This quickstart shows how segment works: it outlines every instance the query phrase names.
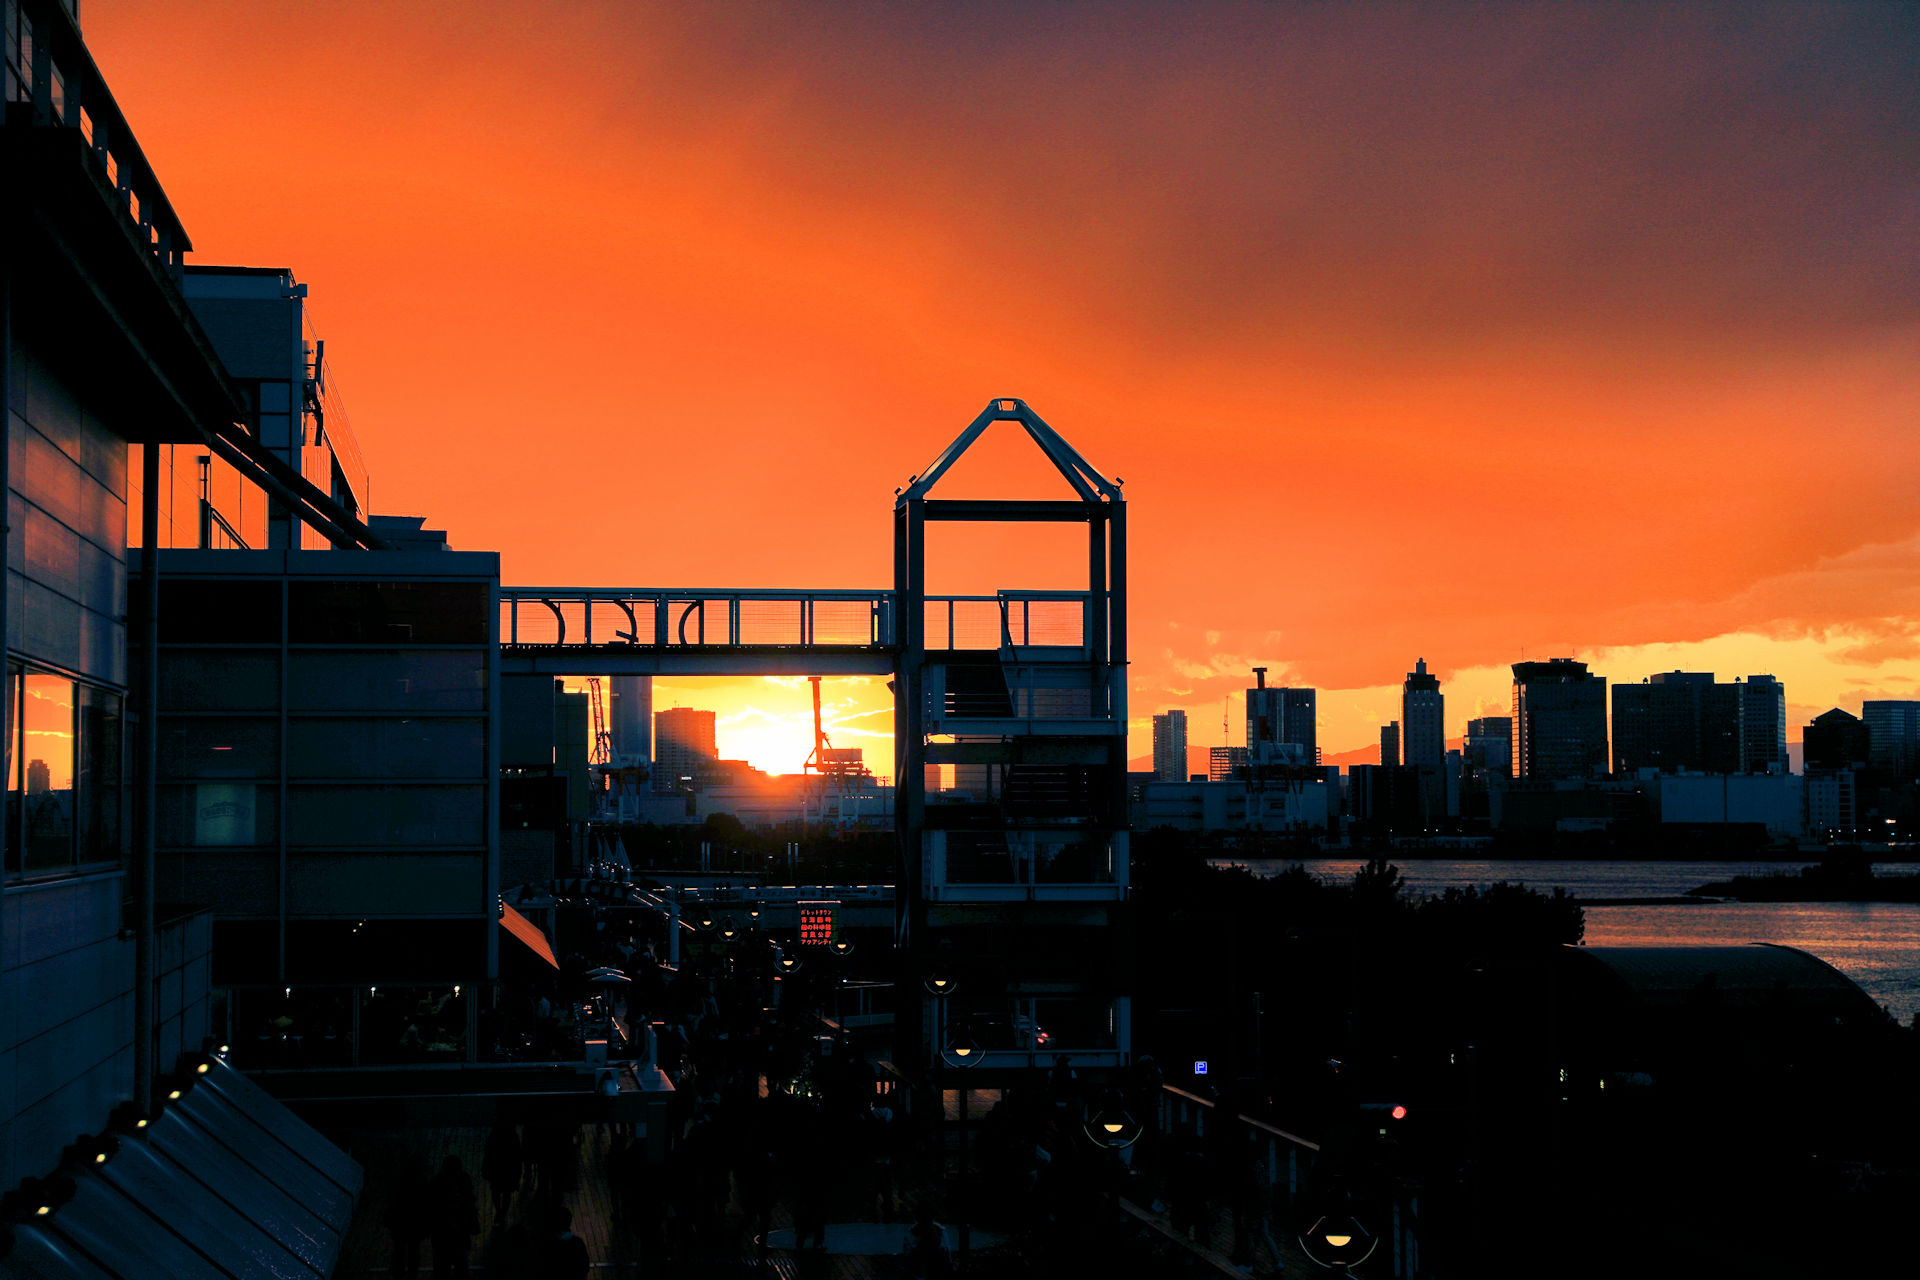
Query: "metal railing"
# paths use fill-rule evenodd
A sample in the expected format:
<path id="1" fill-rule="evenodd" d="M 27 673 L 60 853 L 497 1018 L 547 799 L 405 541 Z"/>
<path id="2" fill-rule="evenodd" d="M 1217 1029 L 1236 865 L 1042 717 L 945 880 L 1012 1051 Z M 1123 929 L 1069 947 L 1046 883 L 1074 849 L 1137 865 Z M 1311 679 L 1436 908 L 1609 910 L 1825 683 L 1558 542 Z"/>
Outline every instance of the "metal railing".
<path id="1" fill-rule="evenodd" d="M 808 590 L 502 587 L 500 631 L 504 644 L 559 647 L 612 646 L 731 648 L 759 646 L 889 648 L 896 643 L 894 594 L 890 591 Z M 1092 632 L 1092 597 L 1086 592 L 1011 591 L 993 595 L 929 596 L 925 602 L 925 644 L 928 651 L 1022 649 L 1088 649 Z"/>
<path id="2" fill-rule="evenodd" d="M 637 589 L 501 588 L 501 637 L 508 645 L 738 648 L 756 646 L 885 648 L 893 643 L 891 592 L 844 590 Z"/>
<path id="3" fill-rule="evenodd" d="M 15 91 L 7 105 L 8 123 L 16 122 L 15 103 L 31 103 L 28 116 L 34 126 L 75 129 L 85 139 L 95 178 L 102 183 L 136 241 L 146 249 L 156 269 L 178 286 L 190 242 L 65 6 L 50 0 L 20 0 L 18 8 L 22 24 L 19 41 L 7 54 L 10 88 Z"/>

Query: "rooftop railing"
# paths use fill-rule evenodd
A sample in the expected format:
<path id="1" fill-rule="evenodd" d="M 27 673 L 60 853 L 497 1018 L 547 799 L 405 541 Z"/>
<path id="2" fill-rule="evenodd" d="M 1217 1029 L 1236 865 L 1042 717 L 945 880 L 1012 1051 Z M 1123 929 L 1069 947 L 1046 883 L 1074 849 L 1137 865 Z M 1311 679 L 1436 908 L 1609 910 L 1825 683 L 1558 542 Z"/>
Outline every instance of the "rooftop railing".
<path id="1" fill-rule="evenodd" d="M 178 287 L 190 242 L 66 7 L 55 0 L 17 0 L 18 29 L 5 32 L 7 73 L 6 123 L 11 126 L 24 122 L 36 128 L 74 129 L 84 138 L 93 174 L 124 218 L 130 235 L 146 250 L 157 270 Z"/>

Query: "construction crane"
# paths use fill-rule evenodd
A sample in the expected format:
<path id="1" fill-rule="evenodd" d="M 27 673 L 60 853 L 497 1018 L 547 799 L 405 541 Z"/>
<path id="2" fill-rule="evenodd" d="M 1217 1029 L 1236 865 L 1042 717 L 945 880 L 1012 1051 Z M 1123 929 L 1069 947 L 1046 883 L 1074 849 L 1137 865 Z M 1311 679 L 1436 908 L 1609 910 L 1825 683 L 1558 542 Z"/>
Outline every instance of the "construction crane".
<path id="1" fill-rule="evenodd" d="M 593 734 L 589 759 L 591 765 L 605 767 L 612 762 L 612 746 L 611 735 L 607 727 L 601 680 L 598 676 L 591 676 L 586 679 L 590 698 L 592 729 Z"/>

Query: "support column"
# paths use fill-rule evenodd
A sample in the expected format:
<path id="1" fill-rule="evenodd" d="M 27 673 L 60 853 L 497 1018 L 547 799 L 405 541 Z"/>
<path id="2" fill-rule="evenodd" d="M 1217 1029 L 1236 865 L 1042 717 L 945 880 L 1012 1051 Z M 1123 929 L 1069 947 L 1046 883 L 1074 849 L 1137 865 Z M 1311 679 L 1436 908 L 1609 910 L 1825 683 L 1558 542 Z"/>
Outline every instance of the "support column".
<path id="1" fill-rule="evenodd" d="M 138 704 L 140 729 L 137 771 L 138 823 L 134 853 L 134 1103 L 142 1112 L 151 1111 L 153 1078 L 155 1074 L 153 1023 L 156 812 L 158 633 L 158 521 L 159 449 L 151 440 L 142 449 L 143 498 L 141 527 L 143 600 L 139 631 L 142 646 Z"/>

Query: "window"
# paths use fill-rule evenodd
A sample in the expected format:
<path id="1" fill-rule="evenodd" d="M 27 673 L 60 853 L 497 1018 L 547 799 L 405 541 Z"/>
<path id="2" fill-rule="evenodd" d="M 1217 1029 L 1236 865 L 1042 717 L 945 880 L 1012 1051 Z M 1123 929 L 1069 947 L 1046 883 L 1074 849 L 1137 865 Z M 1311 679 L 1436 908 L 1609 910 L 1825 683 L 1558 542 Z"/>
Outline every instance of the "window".
<path id="1" fill-rule="evenodd" d="M 4 755 L 8 797 L 5 821 L 5 870 L 8 875 L 43 876 L 72 871 L 76 866 L 119 863 L 124 847 L 122 695 L 73 681 L 68 678 L 14 665 L 7 674 Z"/>
<path id="2" fill-rule="evenodd" d="M 490 638 L 489 591 L 485 583 L 423 582 L 312 581 L 291 583 L 289 598 L 289 639 L 295 643 L 348 644 L 487 644 Z"/>
<path id="3" fill-rule="evenodd" d="M 119 862 L 124 848 L 122 814 L 122 700 L 121 695 L 83 685 L 78 687 L 77 843 L 77 858 L 80 863 Z"/>
<path id="4" fill-rule="evenodd" d="M 75 684 L 62 677 L 28 671 L 23 678 L 21 757 L 24 763 L 23 832 L 23 872 L 29 876 L 70 869 L 74 861 L 74 846 Z"/>

